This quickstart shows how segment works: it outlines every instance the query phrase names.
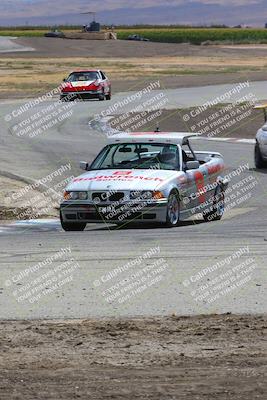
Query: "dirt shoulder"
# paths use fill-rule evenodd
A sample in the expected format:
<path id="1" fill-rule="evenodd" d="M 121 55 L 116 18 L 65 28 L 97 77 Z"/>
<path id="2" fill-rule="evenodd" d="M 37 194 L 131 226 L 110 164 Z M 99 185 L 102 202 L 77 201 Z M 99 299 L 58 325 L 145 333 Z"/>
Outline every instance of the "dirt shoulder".
<path id="1" fill-rule="evenodd" d="M 119 319 L 52 321 L 3 321 L 0 326 L 1 344 L 0 371 L 1 378 L 0 395 L 2 400 L 57 399 L 142 399 L 165 400 L 169 399 L 212 400 L 240 399 L 244 400 L 264 399 L 267 387 L 265 375 L 267 357 L 266 338 L 267 316 L 212 315 L 211 316 Z"/>
<path id="2" fill-rule="evenodd" d="M 197 132 L 206 137 L 215 138 L 227 138 L 250 139 L 254 139 L 258 130 L 264 123 L 263 111 L 259 110 L 255 110 L 251 104 L 245 103 L 238 105 L 229 104 L 214 106 L 204 110 L 197 108 L 192 108 L 172 110 L 156 109 L 152 111 L 139 113 L 135 112 L 115 116 L 109 122 L 109 126 L 122 131 L 139 132 L 150 132 L 155 130 L 158 125 L 162 132 Z"/>
<path id="3" fill-rule="evenodd" d="M 159 80 L 161 84 L 161 88 L 170 89 L 196 87 L 225 84 L 232 84 L 247 81 L 253 82 L 258 81 L 264 81 L 267 79 L 267 75 L 265 71 L 259 71 L 253 72 L 226 73 L 216 73 L 196 74 L 198 73 L 175 75 L 168 75 L 167 72 L 165 76 L 150 76 L 146 77 L 145 82 L 154 82 L 155 80 Z M 113 93 L 135 90 L 142 90 L 145 85 L 143 80 L 137 79 L 120 79 L 116 78 L 112 80 Z"/>
<path id="4" fill-rule="evenodd" d="M 266 71 L 239 73 L 216 73 L 196 74 L 198 73 L 175 75 L 168 75 L 167 69 L 165 75 L 147 75 L 141 78 L 137 78 L 129 77 L 130 72 L 126 71 L 126 78 L 119 77 L 125 73 L 121 71 L 114 72 L 113 66 L 103 67 L 107 71 L 112 83 L 112 90 L 113 94 L 124 92 L 141 90 L 151 82 L 160 81 L 161 88 L 166 89 L 170 89 L 196 87 L 224 84 L 232 84 L 247 81 L 266 81 Z M 35 84 L 30 83 L 33 79 L 27 68 L 24 71 L 21 66 L 19 74 L 15 76 L 15 71 L 8 76 L 7 80 L 3 80 L 0 84 L 0 99 L 25 99 L 39 96 L 45 94 L 59 85 L 62 79 L 73 68 L 66 68 L 60 72 L 54 71 L 48 81 L 44 75 L 38 75 L 37 71 L 34 72 L 34 76 Z M 6 74 L 2 69 L 0 76 Z M 103 64 L 99 61 L 99 67 Z"/>
<path id="5" fill-rule="evenodd" d="M 30 187 L 27 183 L 14 178 L 15 179 L 0 175 L 0 183 L 1 187 L 0 196 L 0 222 L 11 220 L 25 220 L 33 218 L 58 217 L 58 212 L 52 202 L 47 200 L 47 195 L 45 198 L 44 192 L 41 192 Z M 27 189 L 28 185 L 30 189 Z"/>

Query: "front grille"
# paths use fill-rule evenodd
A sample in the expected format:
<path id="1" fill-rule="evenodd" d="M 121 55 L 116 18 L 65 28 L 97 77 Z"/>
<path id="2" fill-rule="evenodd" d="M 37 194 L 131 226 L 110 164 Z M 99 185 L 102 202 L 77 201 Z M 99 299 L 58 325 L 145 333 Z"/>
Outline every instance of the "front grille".
<path id="1" fill-rule="evenodd" d="M 76 220 L 77 218 L 76 214 L 67 214 L 65 215 L 66 219 L 71 220 Z"/>
<path id="2" fill-rule="evenodd" d="M 124 196 L 124 193 L 122 192 L 117 192 L 109 194 L 111 193 L 109 192 L 96 192 L 92 193 L 92 200 L 96 200 L 102 202 L 113 202 L 123 200 Z"/>
<path id="3" fill-rule="evenodd" d="M 101 220 L 101 218 L 98 214 L 94 213 L 82 212 L 84 213 L 78 213 L 78 219 L 81 220 Z"/>

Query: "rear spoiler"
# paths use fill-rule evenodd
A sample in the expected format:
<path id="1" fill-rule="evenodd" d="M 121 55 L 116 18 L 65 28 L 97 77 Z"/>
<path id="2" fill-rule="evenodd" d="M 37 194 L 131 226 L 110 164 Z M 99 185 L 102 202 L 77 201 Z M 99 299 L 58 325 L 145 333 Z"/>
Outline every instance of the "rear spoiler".
<path id="1" fill-rule="evenodd" d="M 266 123 L 267 121 L 267 103 L 263 103 L 265 104 L 259 104 L 254 106 L 254 109 L 262 109 L 264 113 L 264 118 Z"/>

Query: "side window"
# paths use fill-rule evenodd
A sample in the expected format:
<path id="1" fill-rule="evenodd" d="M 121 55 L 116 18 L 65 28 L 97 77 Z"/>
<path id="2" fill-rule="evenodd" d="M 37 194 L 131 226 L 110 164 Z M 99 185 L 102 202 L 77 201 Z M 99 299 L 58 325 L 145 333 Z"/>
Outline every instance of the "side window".
<path id="1" fill-rule="evenodd" d="M 104 81 L 106 78 L 105 74 L 101 71 L 100 72 L 101 77 Z"/>

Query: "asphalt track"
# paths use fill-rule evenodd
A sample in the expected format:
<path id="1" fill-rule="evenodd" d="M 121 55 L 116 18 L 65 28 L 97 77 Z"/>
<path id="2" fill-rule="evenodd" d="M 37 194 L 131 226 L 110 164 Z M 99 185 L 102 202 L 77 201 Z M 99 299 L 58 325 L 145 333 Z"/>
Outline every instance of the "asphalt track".
<path id="1" fill-rule="evenodd" d="M 83 232 L 66 233 L 62 231 L 57 220 L 34 221 L 5 224 L 0 227 L 1 271 L 0 297 L 1 303 L 0 319 L 60 318 L 78 318 L 112 316 L 167 315 L 174 313 L 179 315 L 221 312 L 244 313 L 266 313 L 266 247 L 267 241 L 266 218 L 266 173 L 254 170 L 253 155 L 253 146 L 249 144 L 213 142 L 200 139 L 195 144 L 195 148 L 200 149 L 219 151 L 224 155 L 228 173 L 248 163 L 248 167 L 231 181 L 232 186 L 246 178 L 255 183 L 248 198 L 229 208 L 221 222 L 205 223 L 200 219 L 192 219 L 173 229 L 149 226 L 118 229 L 113 226 L 91 225 Z M 0 172 L 9 173 L 27 180 L 40 179 L 66 163 L 71 163 L 71 174 L 78 175 L 78 160 L 90 160 L 105 143 L 105 137 L 97 120 L 89 129 L 88 122 L 98 113 L 128 95 L 124 93 L 115 96 L 112 102 L 87 102 L 74 104 L 72 116 L 41 134 L 32 138 L 26 135 L 16 136 L 13 127 L 30 116 L 27 112 L 18 118 L 5 118 L 23 103 L 5 101 L 1 105 Z M 34 272 L 19 281 L 17 276 L 28 268 L 48 259 L 61 249 L 70 247 L 71 255 L 64 255 L 63 259 L 72 259 L 76 266 L 70 282 L 34 303 L 24 300 L 16 301 L 20 288 L 35 278 Z M 109 272 L 123 265 L 157 247 L 158 252 L 142 262 L 142 267 L 151 265 L 158 259 L 164 259 L 165 268 L 159 281 L 122 303 L 114 301 L 110 305 L 106 300 L 107 292 L 111 287 L 129 276 L 137 267 L 103 282 Z M 211 280 L 234 265 L 247 262 L 252 259 L 255 266 L 248 282 L 225 294 L 215 301 L 195 300 L 196 294 L 202 294 Z M 163 91 L 168 98 L 165 108 L 200 105 L 230 89 L 228 85 L 216 87 L 203 88 Z M 220 267 L 219 271 L 207 273 L 196 282 L 196 275 L 205 269 L 234 256 L 240 249 L 247 250 L 238 259 Z M 255 82 L 253 89 L 259 99 L 265 99 L 267 82 Z M 54 102 L 49 101 L 36 106 L 30 113 L 40 111 Z M 42 274 L 52 269 L 50 264 L 42 267 Z M 132 103 L 116 113 L 132 108 Z"/>

